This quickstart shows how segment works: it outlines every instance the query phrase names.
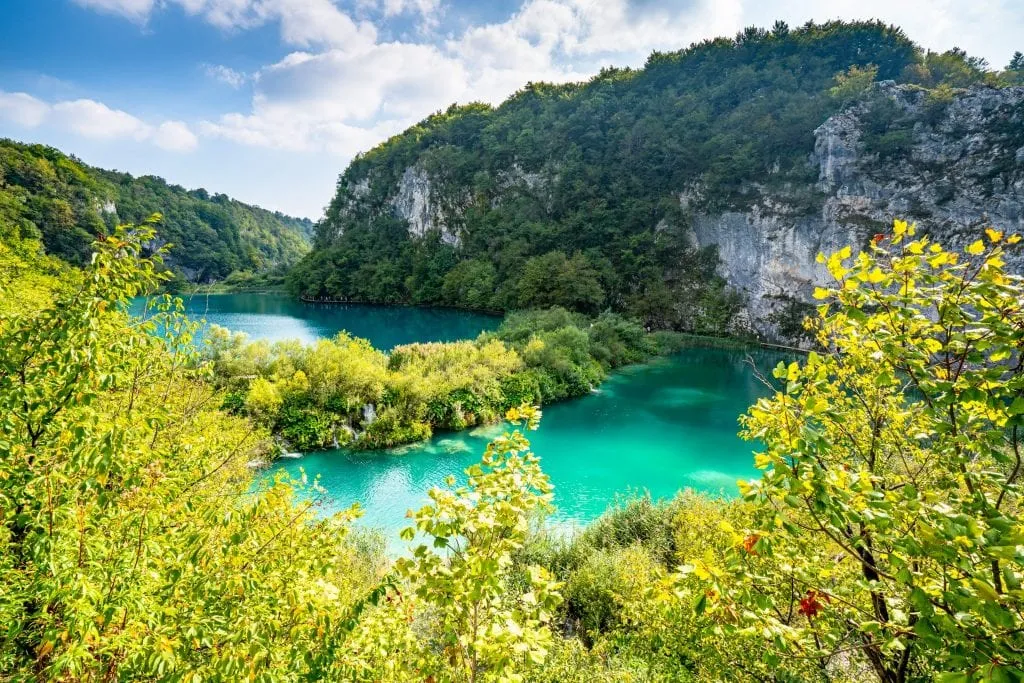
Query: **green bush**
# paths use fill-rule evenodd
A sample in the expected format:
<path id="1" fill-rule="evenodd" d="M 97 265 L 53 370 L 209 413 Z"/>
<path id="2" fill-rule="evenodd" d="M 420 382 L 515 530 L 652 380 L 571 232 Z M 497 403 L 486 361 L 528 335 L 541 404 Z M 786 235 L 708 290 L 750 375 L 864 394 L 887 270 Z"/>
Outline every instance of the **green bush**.
<path id="1" fill-rule="evenodd" d="M 275 428 L 288 443 L 294 448 L 301 451 L 308 451 L 328 448 L 333 445 L 335 432 L 333 416 L 321 410 L 305 405 L 290 404 L 286 403 L 278 415 Z"/>
<path id="2" fill-rule="evenodd" d="M 360 435 L 355 445 L 361 448 L 373 449 L 388 448 L 407 443 L 411 443 L 428 439 L 432 436 L 432 430 L 430 424 L 419 420 L 403 421 L 396 411 L 389 409 L 378 415 L 376 419 L 367 425 L 364 432 Z"/>

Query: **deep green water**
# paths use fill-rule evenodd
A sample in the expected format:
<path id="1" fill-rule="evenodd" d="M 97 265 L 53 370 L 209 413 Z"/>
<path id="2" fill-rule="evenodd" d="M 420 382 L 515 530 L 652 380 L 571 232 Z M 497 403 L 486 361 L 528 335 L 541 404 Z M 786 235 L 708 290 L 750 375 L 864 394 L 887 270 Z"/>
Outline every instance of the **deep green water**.
<path id="1" fill-rule="evenodd" d="M 332 337 L 343 329 L 355 336 L 367 339 L 377 348 L 388 350 L 399 344 L 421 341 L 449 341 L 476 337 L 482 331 L 496 328 L 500 323 L 500 317 L 450 309 L 410 307 L 391 307 L 357 304 L 321 304 L 305 303 L 281 294 L 241 293 L 184 296 L 188 316 L 245 333 L 252 339 L 280 340 L 295 339 L 308 343 L 324 337 Z M 135 299 L 130 311 L 137 315 L 144 311 L 144 299 Z"/>
<path id="2" fill-rule="evenodd" d="M 647 491 L 655 498 L 671 497 L 683 487 L 723 495 L 735 495 L 737 479 L 755 476 L 752 454 L 754 446 L 738 438 L 738 416 L 769 390 L 753 375 L 751 359 L 761 368 L 771 367 L 784 356 L 764 351 L 746 352 L 697 348 L 641 366 L 632 366 L 614 374 L 594 395 L 546 407 L 540 428 L 529 437 L 555 487 L 555 523 L 574 527 L 595 519 L 621 496 Z M 424 492 L 478 459 L 487 441 L 506 429 L 497 425 L 464 432 L 440 434 L 427 443 L 381 452 L 328 451 L 282 460 L 282 469 L 297 477 L 303 469 L 309 478 L 317 477 L 331 497 L 325 506 L 328 511 L 343 508 L 358 500 L 366 511 L 361 523 L 385 530 L 393 548 L 398 531 L 406 525 L 405 512 L 425 503 Z"/>

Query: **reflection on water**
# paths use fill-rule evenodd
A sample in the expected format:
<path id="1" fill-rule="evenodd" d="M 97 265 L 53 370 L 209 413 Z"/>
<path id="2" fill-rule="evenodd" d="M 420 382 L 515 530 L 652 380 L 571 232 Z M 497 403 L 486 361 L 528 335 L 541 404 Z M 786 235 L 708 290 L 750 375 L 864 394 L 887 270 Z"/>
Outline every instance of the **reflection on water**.
<path id="1" fill-rule="evenodd" d="M 388 350 L 397 345 L 414 342 L 445 341 L 475 338 L 481 331 L 495 329 L 500 323 L 499 317 L 452 309 L 409 307 L 393 307 L 357 304 L 319 304 L 305 303 L 281 294 L 213 294 L 184 297 L 187 315 L 246 334 L 251 338 L 277 341 L 295 339 L 308 343 L 321 338 L 331 337 L 344 330 L 356 337 L 368 339 L 376 348 Z M 135 299 L 130 310 L 136 315 L 144 309 L 144 299 Z"/>

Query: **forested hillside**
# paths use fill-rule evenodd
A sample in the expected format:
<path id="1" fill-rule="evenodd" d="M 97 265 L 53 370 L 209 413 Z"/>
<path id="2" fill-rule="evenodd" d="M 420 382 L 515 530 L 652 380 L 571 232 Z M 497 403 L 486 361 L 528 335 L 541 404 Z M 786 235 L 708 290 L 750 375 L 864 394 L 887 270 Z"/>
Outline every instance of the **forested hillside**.
<path id="1" fill-rule="evenodd" d="M 221 194 L 210 195 L 205 189 L 186 190 L 154 176 L 133 177 L 127 174 L 93 168 L 55 149 L 40 145 L 28 145 L 0 139 L 0 228 L 15 238 L 40 238 L 49 254 L 80 266 L 87 258 L 96 235 L 110 232 L 116 224 L 139 222 L 156 213 L 161 213 L 160 242 L 172 244 L 166 262 L 182 281 L 207 282 L 222 279 L 237 271 L 264 272 L 294 263 L 307 251 L 313 223 L 242 203 Z"/>
<path id="2" fill-rule="evenodd" d="M 496 108 L 477 103 L 440 112 L 356 159 L 339 179 L 337 193 L 318 227 L 314 251 L 290 274 L 295 293 L 363 301 L 430 303 L 500 309 L 558 305 L 589 312 L 612 308 L 641 318 L 651 326 L 718 332 L 733 330 L 745 295 L 716 274 L 716 245 L 703 243 L 693 234 L 694 215 L 748 210 L 767 196 L 786 194 L 787 212 L 820 214 L 827 193 L 818 184 L 820 167 L 812 162 L 818 126 L 871 91 L 873 82 L 896 81 L 927 94 L 935 117 L 960 89 L 981 85 L 1001 87 L 1024 81 L 1021 59 L 1000 73 L 958 50 L 940 54 L 923 51 L 898 29 L 874 22 L 811 24 L 792 29 L 780 22 L 770 30 L 749 29 L 732 39 L 709 40 L 677 52 L 652 54 L 643 69 L 607 69 L 584 84 L 530 84 Z M 875 118 L 871 153 L 891 158 L 913 140 L 906 121 L 895 115 Z"/>

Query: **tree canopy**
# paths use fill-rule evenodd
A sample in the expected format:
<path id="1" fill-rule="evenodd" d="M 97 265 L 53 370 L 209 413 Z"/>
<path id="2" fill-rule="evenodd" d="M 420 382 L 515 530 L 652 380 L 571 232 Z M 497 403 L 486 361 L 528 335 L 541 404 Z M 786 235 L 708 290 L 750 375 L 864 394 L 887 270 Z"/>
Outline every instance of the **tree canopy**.
<path id="1" fill-rule="evenodd" d="M 223 279 L 233 272 L 263 272 L 291 265 L 307 252 L 313 223 L 245 204 L 221 194 L 211 195 L 203 189 L 189 191 L 152 175 L 139 177 L 90 167 L 75 158 L 43 145 L 26 145 L 2 138 L 0 142 L 0 227 L 4 237 L 41 239 L 48 254 L 82 266 L 90 256 L 92 240 L 111 231 L 119 222 L 139 223 L 155 213 L 162 214 L 159 242 L 172 244 L 163 263 L 177 273 L 179 281 L 206 282 Z M 145 245 L 151 252 L 157 245 Z"/>

